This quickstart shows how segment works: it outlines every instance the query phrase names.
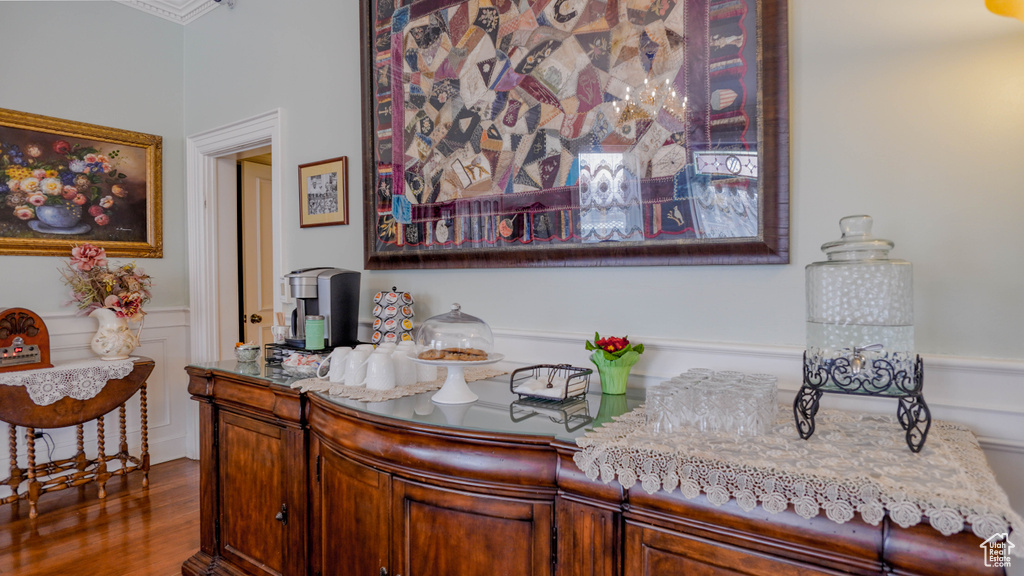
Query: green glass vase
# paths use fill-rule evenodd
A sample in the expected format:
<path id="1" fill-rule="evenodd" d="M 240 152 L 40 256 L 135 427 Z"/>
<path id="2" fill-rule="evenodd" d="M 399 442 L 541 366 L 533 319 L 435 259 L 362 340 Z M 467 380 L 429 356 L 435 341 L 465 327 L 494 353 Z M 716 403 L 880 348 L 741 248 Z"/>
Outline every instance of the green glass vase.
<path id="1" fill-rule="evenodd" d="M 611 421 L 615 418 L 629 412 L 628 401 L 624 394 L 620 395 L 602 394 L 597 415 L 594 419 L 592 425 L 592 429 Z"/>
<path id="2" fill-rule="evenodd" d="M 622 395 L 626 393 L 627 383 L 631 368 L 639 359 L 639 353 L 631 351 L 618 358 L 611 360 L 607 359 L 602 350 L 595 350 L 590 357 L 591 362 L 595 364 L 598 370 L 603 394 Z"/>

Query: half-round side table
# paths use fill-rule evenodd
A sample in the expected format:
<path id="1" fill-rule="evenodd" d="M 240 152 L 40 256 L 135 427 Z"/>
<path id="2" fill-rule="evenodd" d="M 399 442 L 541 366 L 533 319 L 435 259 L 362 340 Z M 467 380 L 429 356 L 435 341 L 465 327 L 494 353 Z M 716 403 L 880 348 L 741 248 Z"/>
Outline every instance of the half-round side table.
<path id="1" fill-rule="evenodd" d="M 143 472 L 143 486 L 148 487 L 149 456 L 146 381 L 155 366 L 154 360 L 143 357 L 136 357 L 133 371 L 123 378 L 109 380 L 100 392 L 92 398 L 82 400 L 66 397 L 46 406 L 35 405 L 24 386 L 0 386 L 0 421 L 9 423 L 10 476 L 5 482 L 13 493 L 2 500 L 3 504 L 15 502 L 24 496 L 28 498 L 31 518 L 37 517 L 37 501 L 42 494 L 94 482 L 99 484 L 99 498 L 106 498 L 105 484 L 111 476 L 122 475 L 138 470 Z M 35 430 L 69 427 L 77 426 L 77 452 L 74 457 L 40 464 L 35 461 Z M 140 392 L 141 449 L 139 456 L 132 456 L 128 450 L 126 424 L 126 403 L 136 392 Z M 105 454 L 104 416 L 115 409 L 119 408 L 119 422 L 120 440 L 117 453 Z M 87 458 L 84 449 L 84 423 L 96 419 L 98 452 L 95 458 Z M 23 469 L 17 465 L 17 426 L 26 428 L 28 466 Z M 107 461 L 120 460 L 120 468 L 112 472 L 107 469 Z M 28 482 L 28 491 L 19 492 L 19 488 L 24 482 Z"/>

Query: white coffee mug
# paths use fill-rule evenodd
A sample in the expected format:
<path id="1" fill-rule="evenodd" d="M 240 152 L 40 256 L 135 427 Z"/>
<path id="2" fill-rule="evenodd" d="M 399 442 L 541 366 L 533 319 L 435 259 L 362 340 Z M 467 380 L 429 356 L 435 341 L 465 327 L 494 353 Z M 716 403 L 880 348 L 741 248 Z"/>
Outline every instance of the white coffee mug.
<path id="1" fill-rule="evenodd" d="M 371 353 L 360 345 L 348 353 L 345 365 L 345 374 L 343 382 L 347 385 L 354 386 L 362 386 L 366 377 L 368 359 Z"/>
<path id="2" fill-rule="evenodd" d="M 417 363 L 417 378 L 418 382 L 434 382 L 438 377 L 437 365 Z"/>
<path id="3" fill-rule="evenodd" d="M 333 350 L 326 360 L 319 365 L 317 371 L 317 377 L 320 379 L 328 379 L 333 383 L 339 383 L 344 381 L 346 369 L 346 360 L 352 349 L 345 347 L 340 347 Z M 326 364 L 329 368 L 326 374 L 322 373 Z"/>
<path id="4" fill-rule="evenodd" d="M 367 389 L 382 390 L 388 390 L 395 387 L 395 373 L 392 359 L 390 354 L 382 351 L 374 353 L 370 355 L 365 370 L 365 378 L 363 382 Z"/>
<path id="5" fill-rule="evenodd" d="M 435 405 L 431 400 L 431 394 L 422 394 L 412 397 L 418 399 L 414 408 L 414 413 L 422 416 L 429 415 L 433 412 Z"/>
<path id="6" fill-rule="evenodd" d="M 418 400 L 416 396 L 407 396 L 396 400 L 395 399 L 394 412 L 393 412 L 395 416 L 401 418 L 412 418 L 414 414 L 415 406 Z"/>
<path id="7" fill-rule="evenodd" d="M 390 415 L 394 413 L 396 403 L 393 399 L 388 401 L 376 402 L 367 402 L 366 407 L 367 410 L 382 415 Z"/>
<path id="8" fill-rule="evenodd" d="M 417 364 L 409 355 L 414 348 L 399 346 L 392 355 L 394 365 L 396 381 L 396 386 L 410 386 L 417 383 Z"/>

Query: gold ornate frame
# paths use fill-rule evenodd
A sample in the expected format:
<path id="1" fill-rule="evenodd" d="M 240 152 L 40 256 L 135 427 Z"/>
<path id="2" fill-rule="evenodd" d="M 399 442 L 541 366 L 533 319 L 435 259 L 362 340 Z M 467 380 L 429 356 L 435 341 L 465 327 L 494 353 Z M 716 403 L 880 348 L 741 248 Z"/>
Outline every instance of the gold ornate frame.
<path id="1" fill-rule="evenodd" d="M 144 194 L 135 194 L 132 225 L 145 225 L 144 240 L 121 241 L 93 233 L 69 234 L 65 235 L 49 234 L 26 229 L 15 236 L 0 234 L 0 255 L 67 255 L 74 245 L 87 242 L 103 247 L 109 256 L 156 258 L 162 257 L 162 137 L 153 135 L 12 110 L 0 108 L 0 143 L 4 142 L 5 136 L 19 131 L 30 134 L 35 133 L 41 141 L 53 141 L 54 136 L 77 145 L 100 146 L 135 149 L 135 153 L 145 158 Z M 11 210 L 5 201 L 10 192 L 6 190 L 0 196 L 0 211 L 7 212 Z M 7 155 L 4 165 L 10 165 L 10 146 L 0 144 L 0 156 Z M 7 183 L 7 175 L 0 171 L 0 183 Z M 136 210 L 138 204 L 144 204 L 144 210 Z"/>

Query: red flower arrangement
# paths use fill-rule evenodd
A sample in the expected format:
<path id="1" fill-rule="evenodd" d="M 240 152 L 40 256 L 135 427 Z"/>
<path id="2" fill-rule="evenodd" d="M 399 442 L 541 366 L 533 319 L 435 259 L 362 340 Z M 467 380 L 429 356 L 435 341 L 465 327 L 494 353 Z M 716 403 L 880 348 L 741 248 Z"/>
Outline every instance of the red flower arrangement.
<path id="1" fill-rule="evenodd" d="M 636 352 L 638 355 L 643 353 L 645 345 L 641 344 L 634 345 L 629 342 L 628 337 L 611 337 L 601 338 L 597 332 L 595 332 L 594 343 L 586 341 L 586 350 L 590 351 L 595 350 L 601 350 L 606 360 L 614 360 L 620 358 L 630 352 Z"/>
<path id="2" fill-rule="evenodd" d="M 630 370 L 644 351 L 644 344 L 630 344 L 628 337 L 611 337 L 601 338 L 599 333 L 595 333 L 594 342 L 586 341 L 586 350 L 591 351 L 590 361 L 597 366 L 600 377 L 602 392 L 606 394 L 618 395 L 625 394 Z"/>

